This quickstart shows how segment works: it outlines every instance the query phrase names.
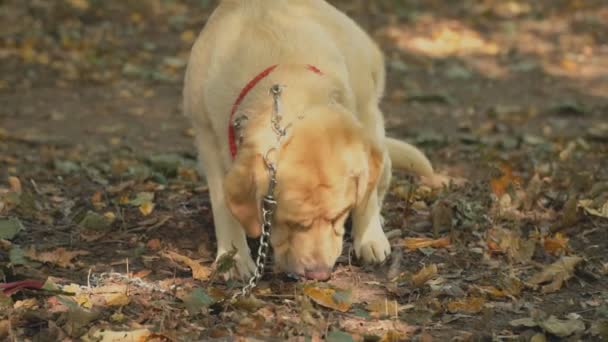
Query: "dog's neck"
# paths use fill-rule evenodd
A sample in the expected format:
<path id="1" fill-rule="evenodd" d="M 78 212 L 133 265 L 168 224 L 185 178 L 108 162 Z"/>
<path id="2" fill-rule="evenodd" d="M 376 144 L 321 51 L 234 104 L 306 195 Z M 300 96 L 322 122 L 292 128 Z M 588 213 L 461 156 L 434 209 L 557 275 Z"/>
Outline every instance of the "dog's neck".
<path id="1" fill-rule="evenodd" d="M 353 104 L 346 100 L 346 90 L 330 75 L 312 70 L 307 66 L 299 65 L 280 65 L 250 89 L 247 95 L 239 105 L 234 115 L 235 118 L 247 117 L 243 126 L 235 132 L 237 139 L 242 139 L 238 145 L 237 156 L 243 150 L 253 150 L 257 153 L 263 154 L 276 145 L 277 135 L 272 126 L 272 120 L 274 100 L 269 91 L 274 84 L 282 85 L 283 89 L 280 98 L 281 106 L 281 126 L 296 125 L 299 119 L 306 116 L 306 111 L 313 106 L 326 105 L 340 105 L 351 109 Z"/>

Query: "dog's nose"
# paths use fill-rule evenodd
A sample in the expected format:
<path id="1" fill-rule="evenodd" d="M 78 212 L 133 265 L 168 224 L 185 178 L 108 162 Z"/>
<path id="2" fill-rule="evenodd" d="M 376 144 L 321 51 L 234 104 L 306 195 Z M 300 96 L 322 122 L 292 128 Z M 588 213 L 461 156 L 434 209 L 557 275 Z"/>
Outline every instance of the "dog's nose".
<path id="1" fill-rule="evenodd" d="M 316 268 L 311 270 L 307 270 L 305 273 L 305 277 L 308 279 L 320 281 L 328 281 L 331 276 L 331 269 L 327 268 Z"/>

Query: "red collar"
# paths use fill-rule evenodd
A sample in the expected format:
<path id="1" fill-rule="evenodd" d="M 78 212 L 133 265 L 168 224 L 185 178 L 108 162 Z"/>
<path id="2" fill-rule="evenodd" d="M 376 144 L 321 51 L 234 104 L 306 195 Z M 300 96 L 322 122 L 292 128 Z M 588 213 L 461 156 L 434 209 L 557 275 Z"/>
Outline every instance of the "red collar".
<path id="1" fill-rule="evenodd" d="M 267 68 L 260 73 L 247 84 L 241 91 L 235 102 L 232 107 L 230 115 L 230 119 L 229 123 L 228 134 L 230 153 L 233 160 L 235 159 L 237 152 L 237 146 L 235 134 L 235 129 L 233 124 L 234 116 L 239 106 L 250 91 L 261 81 L 265 78 L 276 69 L 279 65 L 274 65 Z M 319 75 L 323 75 L 322 71 L 316 67 L 312 65 L 306 65 L 307 69 Z"/>

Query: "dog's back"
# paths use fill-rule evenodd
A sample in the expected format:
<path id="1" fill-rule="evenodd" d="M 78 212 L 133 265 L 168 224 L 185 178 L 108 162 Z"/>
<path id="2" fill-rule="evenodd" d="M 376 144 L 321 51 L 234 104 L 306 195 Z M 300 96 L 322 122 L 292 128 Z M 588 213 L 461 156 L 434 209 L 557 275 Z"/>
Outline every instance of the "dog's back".
<path id="1" fill-rule="evenodd" d="M 197 94 L 186 98 L 198 98 L 196 103 L 185 103 L 186 113 L 201 112 L 201 104 L 206 112 L 229 113 L 231 105 L 240 90 L 257 73 L 273 64 L 312 64 L 330 73 L 344 84 L 357 102 L 357 106 L 369 102 L 369 95 L 379 95 L 383 90 L 384 72 L 381 52 L 368 36 L 352 20 L 324 0 L 222 0 L 193 48 L 191 61 L 188 68 L 185 92 Z M 227 122 L 218 122 L 217 128 L 226 126 Z"/>

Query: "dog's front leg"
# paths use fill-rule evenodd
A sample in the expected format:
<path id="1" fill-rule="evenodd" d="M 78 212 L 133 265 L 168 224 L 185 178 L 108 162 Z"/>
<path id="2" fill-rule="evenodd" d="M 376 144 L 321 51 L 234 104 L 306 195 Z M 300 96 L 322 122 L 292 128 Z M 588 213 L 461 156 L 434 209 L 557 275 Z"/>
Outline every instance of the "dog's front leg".
<path id="1" fill-rule="evenodd" d="M 235 266 L 230 272 L 225 275 L 225 279 L 247 279 L 252 275 L 255 270 L 255 264 L 251 256 L 244 230 L 241 225 L 234 217 L 226 205 L 223 183 L 224 179 L 224 175 L 220 158 L 217 155 L 217 149 L 213 140 L 208 138 L 211 134 L 200 135 L 198 144 L 201 163 L 201 166 L 204 171 L 208 184 L 214 222 L 217 244 L 217 254 L 216 261 L 224 254 L 229 252 L 236 248 L 237 252 L 235 256 Z"/>
<path id="2" fill-rule="evenodd" d="M 353 233 L 355 255 L 366 263 L 380 263 L 384 261 L 391 252 L 391 246 L 383 230 L 381 221 L 380 206 L 377 189 L 373 189 L 368 202 L 360 207 L 356 207 L 353 213 Z"/>

